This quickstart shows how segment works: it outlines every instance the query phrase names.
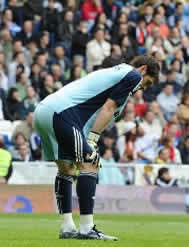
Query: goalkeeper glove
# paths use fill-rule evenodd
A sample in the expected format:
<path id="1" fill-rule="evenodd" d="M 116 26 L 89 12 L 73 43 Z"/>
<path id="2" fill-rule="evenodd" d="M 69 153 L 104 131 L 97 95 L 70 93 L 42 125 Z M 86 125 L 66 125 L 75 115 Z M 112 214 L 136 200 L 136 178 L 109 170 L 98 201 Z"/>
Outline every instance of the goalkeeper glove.
<path id="1" fill-rule="evenodd" d="M 92 164 L 97 166 L 98 167 L 102 166 L 100 164 L 100 155 L 99 155 L 97 143 L 100 137 L 100 135 L 96 133 L 91 131 L 92 132 L 89 132 L 88 138 L 87 142 L 90 147 L 92 151 L 91 157 L 90 155 L 88 158 L 88 159 Z"/>

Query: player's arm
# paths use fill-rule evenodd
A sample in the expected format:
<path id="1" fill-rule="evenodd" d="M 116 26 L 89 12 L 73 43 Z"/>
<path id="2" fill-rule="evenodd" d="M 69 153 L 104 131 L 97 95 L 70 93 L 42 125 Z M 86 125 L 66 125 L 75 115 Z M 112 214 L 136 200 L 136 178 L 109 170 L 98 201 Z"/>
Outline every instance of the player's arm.
<path id="1" fill-rule="evenodd" d="M 97 143 L 99 139 L 101 134 L 104 129 L 108 124 L 111 120 L 117 107 L 117 105 L 115 101 L 109 98 L 102 107 L 99 113 L 96 118 L 95 122 L 92 129 L 89 134 L 88 139 L 88 143 L 92 150 L 95 151 L 97 147 Z"/>
<path id="2" fill-rule="evenodd" d="M 109 98 L 102 107 L 100 112 L 99 113 L 93 126 L 92 131 L 96 133 L 101 134 L 104 129 L 111 120 L 117 107 L 117 105 L 115 101 Z"/>

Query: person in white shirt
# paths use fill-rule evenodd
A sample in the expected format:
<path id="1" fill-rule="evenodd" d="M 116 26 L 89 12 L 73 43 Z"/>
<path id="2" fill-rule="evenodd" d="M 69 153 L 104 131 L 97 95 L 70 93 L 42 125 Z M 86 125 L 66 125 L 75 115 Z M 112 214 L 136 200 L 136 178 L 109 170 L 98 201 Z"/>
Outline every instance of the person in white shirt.
<path id="1" fill-rule="evenodd" d="M 149 110 L 145 113 L 145 117 L 144 120 L 141 124 L 142 127 L 147 135 L 151 135 L 153 133 L 158 137 L 156 138 L 160 138 L 162 136 L 162 132 L 163 128 L 161 125 L 161 123 L 159 119 L 154 117 L 156 116 L 154 114 L 151 110 Z"/>
<path id="2" fill-rule="evenodd" d="M 110 55 L 111 46 L 104 38 L 104 31 L 99 29 L 95 32 L 94 40 L 93 38 L 87 45 L 87 49 L 86 53 L 87 57 L 87 69 L 89 72 L 93 70 L 94 68 L 94 66 L 98 66 L 102 64 L 103 60 Z"/>
<path id="3" fill-rule="evenodd" d="M 178 98 L 173 92 L 173 85 L 169 83 L 170 84 L 166 84 L 162 92 L 158 95 L 157 100 L 163 112 L 164 116 L 166 120 L 169 120 L 173 114 L 177 111 L 177 107 L 179 103 L 179 99 Z"/>
<path id="4" fill-rule="evenodd" d="M 138 158 L 138 163 L 147 164 L 153 163 L 157 155 L 158 145 L 158 139 L 156 135 L 150 134 L 146 134 L 140 124 L 137 128 L 137 136 L 135 144 L 137 156 Z"/>

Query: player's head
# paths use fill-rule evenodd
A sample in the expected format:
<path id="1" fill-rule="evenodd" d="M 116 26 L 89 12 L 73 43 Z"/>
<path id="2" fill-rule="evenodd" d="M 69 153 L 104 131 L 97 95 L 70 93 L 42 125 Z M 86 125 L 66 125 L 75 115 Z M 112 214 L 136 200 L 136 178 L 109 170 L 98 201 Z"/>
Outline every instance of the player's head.
<path id="1" fill-rule="evenodd" d="M 153 85 L 153 84 L 158 82 L 160 68 L 158 62 L 154 57 L 145 55 L 135 57 L 131 62 L 131 65 L 135 67 L 142 75 L 143 77 L 142 88 L 144 89 L 148 87 Z"/>

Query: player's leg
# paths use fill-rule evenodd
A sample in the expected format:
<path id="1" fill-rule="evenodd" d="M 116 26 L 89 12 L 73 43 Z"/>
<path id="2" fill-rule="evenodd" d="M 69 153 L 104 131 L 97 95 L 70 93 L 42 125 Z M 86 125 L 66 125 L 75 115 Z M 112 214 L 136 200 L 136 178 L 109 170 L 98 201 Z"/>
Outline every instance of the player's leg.
<path id="1" fill-rule="evenodd" d="M 115 240 L 116 242 L 117 238 L 115 237 L 109 236 L 97 230 L 94 224 L 93 217 L 93 213 L 95 200 L 96 188 L 98 170 L 99 169 L 90 163 L 83 163 L 81 164 L 80 165 L 80 173 L 77 180 L 77 193 L 79 202 L 80 212 L 80 222 L 78 238 L 83 239 L 88 239 L 109 240 Z"/>
<path id="2" fill-rule="evenodd" d="M 91 163 L 82 163 L 79 168 L 80 172 L 77 180 L 77 184 L 76 188 L 79 202 L 80 212 L 80 233 L 85 234 L 89 232 L 93 227 L 94 226 L 93 217 L 93 213 L 95 197 L 96 189 L 97 177 L 98 169 L 90 164 Z"/>
<path id="3" fill-rule="evenodd" d="M 62 238 L 73 238 L 77 235 L 77 230 L 72 217 L 72 185 L 73 183 L 76 170 L 75 166 L 71 163 L 67 163 L 62 161 L 56 161 L 56 163 L 58 167 L 58 171 L 57 175 L 55 179 L 55 191 L 58 209 L 59 210 L 59 214 L 62 215 L 62 222 L 61 229 L 59 237 Z"/>
<path id="4" fill-rule="evenodd" d="M 72 164 L 60 161 L 58 161 L 60 152 L 63 149 L 61 145 L 63 143 L 58 143 L 53 128 L 53 120 L 54 112 L 51 112 L 51 109 L 43 105 L 39 105 L 36 109 L 34 115 L 34 123 L 35 129 L 41 138 L 42 144 L 43 149 L 44 159 L 48 161 L 56 161 L 58 168 L 58 173 L 55 179 L 55 190 L 59 212 L 62 216 L 63 213 L 63 222 L 60 234 L 60 238 L 71 238 L 75 237 L 76 233 L 75 229 L 75 225 L 72 218 L 72 183 L 73 181 L 72 176 L 75 170 Z M 59 137 L 62 141 L 62 137 L 61 135 Z M 61 127 L 65 125 L 61 125 Z"/>

